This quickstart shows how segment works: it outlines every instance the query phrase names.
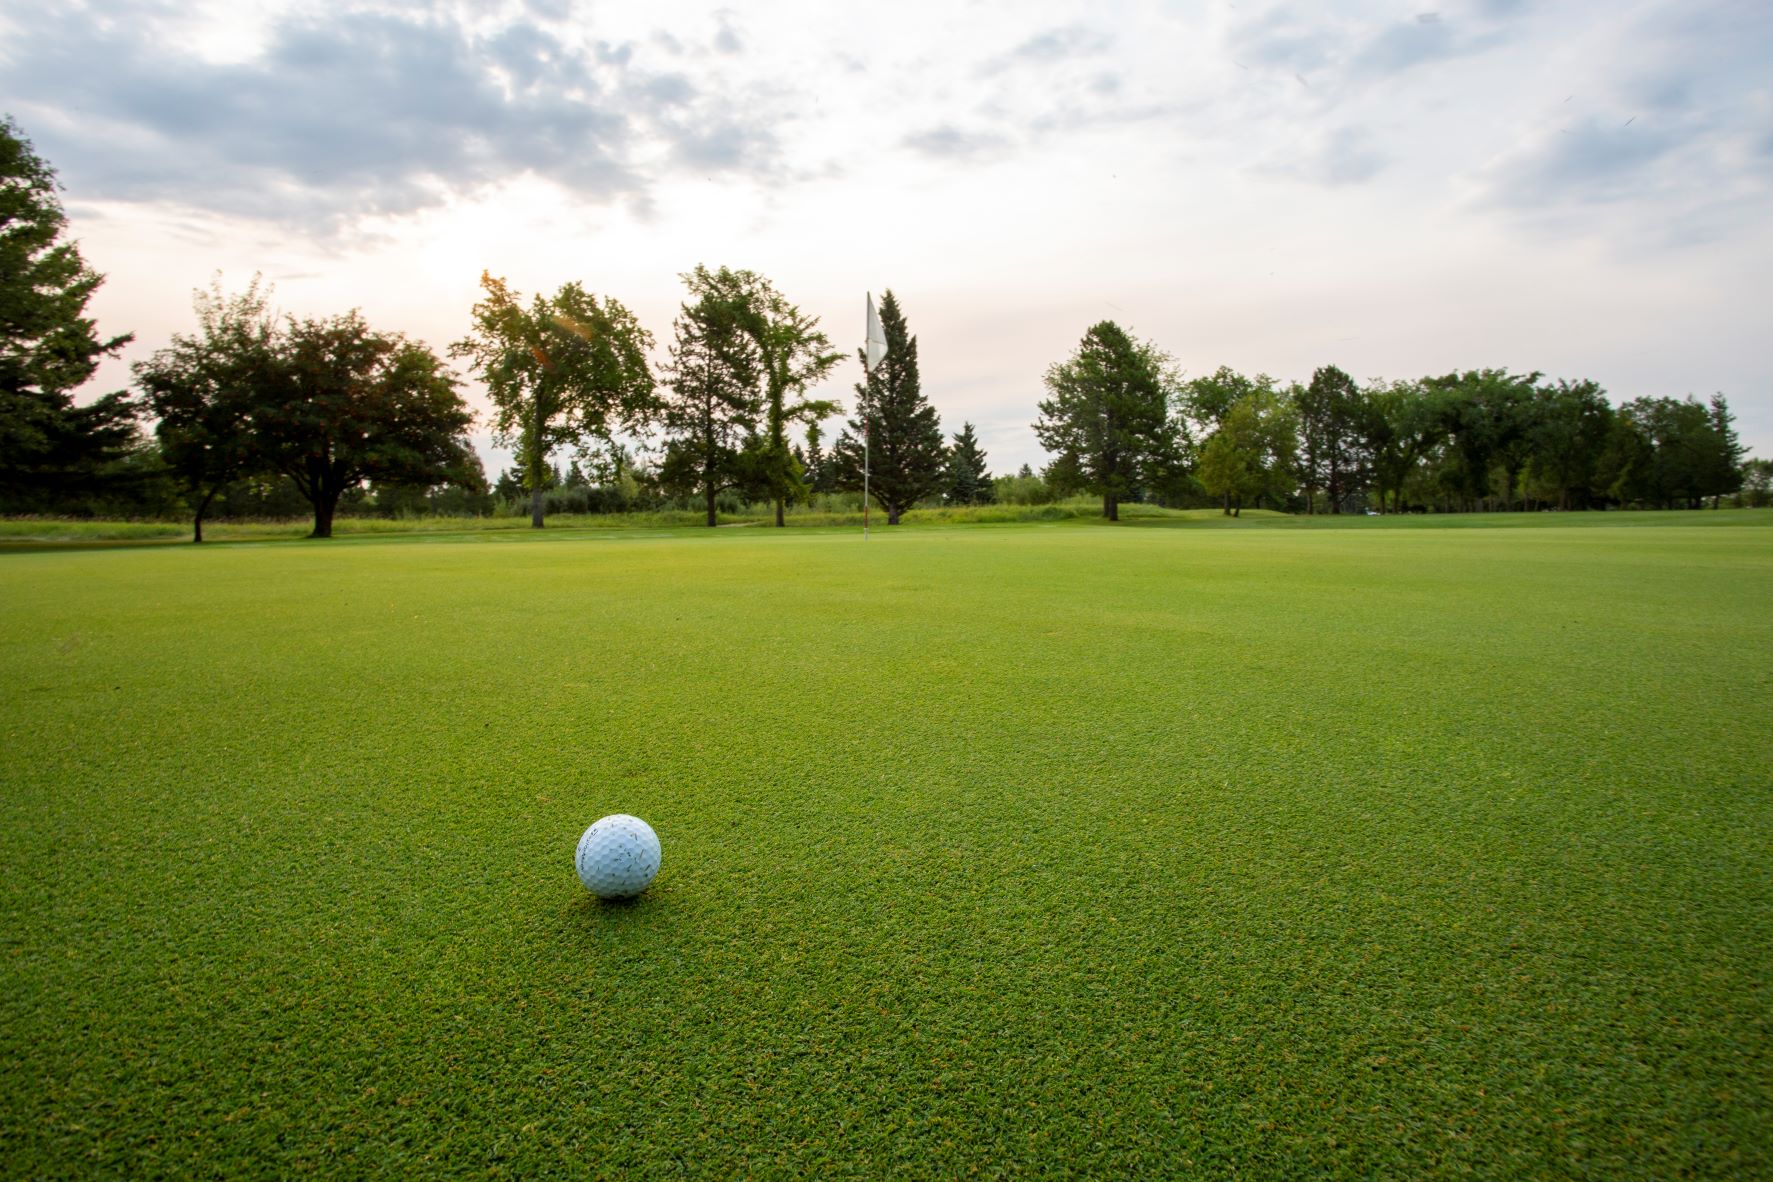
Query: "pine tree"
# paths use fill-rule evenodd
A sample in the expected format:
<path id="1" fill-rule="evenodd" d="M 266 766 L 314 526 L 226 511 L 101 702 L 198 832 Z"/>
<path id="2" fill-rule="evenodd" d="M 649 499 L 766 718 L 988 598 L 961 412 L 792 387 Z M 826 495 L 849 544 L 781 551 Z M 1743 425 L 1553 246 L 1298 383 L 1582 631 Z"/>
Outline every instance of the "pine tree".
<path id="1" fill-rule="evenodd" d="M 721 492 L 745 485 L 753 479 L 746 463 L 747 442 L 757 436 L 764 403 L 756 388 L 761 374 L 761 357 L 747 328 L 744 300 L 700 282 L 699 273 L 684 276 L 695 300 L 681 305 L 666 371 L 668 380 L 662 415 L 667 441 L 659 476 L 661 485 L 670 492 L 702 497 L 709 528 L 717 525 L 717 499 Z"/>
<path id="2" fill-rule="evenodd" d="M 883 298 L 878 311 L 887 344 L 887 353 L 862 384 L 857 384 L 858 412 L 832 448 L 840 487 L 860 491 L 864 485 L 863 433 L 867 432 L 868 491 L 888 515 L 888 525 L 896 525 L 905 510 L 943 490 L 946 473 L 946 454 L 937 413 L 921 394 L 916 338 L 908 334 L 906 321 L 891 290 Z"/>
<path id="3" fill-rule="evenodd" d="M 990 504 L 993 499 L 993 484 L 986 465 L 986 454 L 980 449 L 973 425 L 967 421 L 960 432 L 955 435 L 949 454 L 945 500 L 950 505 Z"/>
<path id="4" fill-rule="evenodd" d="M 1103 497 L 1103 516 L 1116 522 L 1120 500 L 1135 495 L 1146 482 L 1161 479 L 1180 465 L 1180 432 L 1169 413 L 1169 395 L 1174 386 L 1170 361 L 1152 346 L 1135 342 L 1119 325 L 1106 320 L 1091 327 L 1070 359 L 1050 366 L 1044 381 L 1052 397 L 1039 403 L 1040 416 L 1033 428 L 1043 447 L 1056 456 L 1045 475 L 1055 490 L 1084 489 Z"/>
<path id="5" fill-rule="evenodd" d="M 823 494 L 835 491 L 832 457 L 822 446 L 823 434 L 817 422 L 807 425 L 805 457 L 805 479 L 811 491 L 816 494 Z"/>
<path id="6" fill-rule="evenodd" d="M 36 152 L 14 122 L 0 119 L 0 510 L 25 511 L 52 509 L 69 498 L 100 490 L 136 439 L 134 406 L 123 392 L 111 393 L 86 406 L 75 406 L 72 392 L 93 376 L 102 358 L 114 355 L 133 338 L 128 334 L 101 341 L 84 309 L 104 278 L 86 264 L 73 241 L 63 240 L 66 224 L 54 171 Z"/>

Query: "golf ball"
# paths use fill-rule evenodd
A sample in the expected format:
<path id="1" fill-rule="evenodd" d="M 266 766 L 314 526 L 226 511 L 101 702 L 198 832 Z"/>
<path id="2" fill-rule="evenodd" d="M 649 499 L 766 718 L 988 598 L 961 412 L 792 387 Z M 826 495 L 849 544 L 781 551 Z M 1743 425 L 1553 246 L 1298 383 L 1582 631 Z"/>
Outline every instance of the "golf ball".
<path id="1" fill-rule="evenodd" d="M 661 861 L 661 846 L 655 831 L 644 821 L 628 814 L 614 814 L 598 820 L 585 831 L 577 846 L 575 864 L 578 877 L 591 892 L 604 899 L 628 898 L 641 894 L 657 874 Z"/>

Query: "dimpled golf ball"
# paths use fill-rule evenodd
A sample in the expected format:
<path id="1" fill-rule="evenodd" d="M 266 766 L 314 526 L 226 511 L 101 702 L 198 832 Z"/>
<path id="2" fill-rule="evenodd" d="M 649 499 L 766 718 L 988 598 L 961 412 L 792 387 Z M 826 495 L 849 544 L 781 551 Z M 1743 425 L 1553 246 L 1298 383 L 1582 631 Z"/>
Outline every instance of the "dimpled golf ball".
<path id="1" fill-rule="evenodd" d="M 661 846 L 655 832 L 645 821 L 627 814 L 615 814 L 601 818 L 587 829 L 578 843 L 575 861 L 577 874 L 586 887 L 601 899 L 631 898 L 642 893 L 657 874 L 661 861 Z"/>

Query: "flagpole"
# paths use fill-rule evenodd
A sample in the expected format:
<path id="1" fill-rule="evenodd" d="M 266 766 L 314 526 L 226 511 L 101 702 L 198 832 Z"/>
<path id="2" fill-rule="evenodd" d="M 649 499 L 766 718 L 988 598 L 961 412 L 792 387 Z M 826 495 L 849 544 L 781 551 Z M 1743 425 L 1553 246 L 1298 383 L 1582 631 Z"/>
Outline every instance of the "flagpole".
<path id="1" fill-rule="evenodd" d="M 868 540 L 870 513 L 870 448 L 871 422 L 868 416 L 865 400 L 869 396 L 872 371 L 887 354 L 887 345 L 884 333 L 875 311 L 871 293 L 866 298 L 866 344 L 862 352 L 865 376 L 862 392 L 864 403 L 862 407 L 864 439 L 864 541 Z"/>

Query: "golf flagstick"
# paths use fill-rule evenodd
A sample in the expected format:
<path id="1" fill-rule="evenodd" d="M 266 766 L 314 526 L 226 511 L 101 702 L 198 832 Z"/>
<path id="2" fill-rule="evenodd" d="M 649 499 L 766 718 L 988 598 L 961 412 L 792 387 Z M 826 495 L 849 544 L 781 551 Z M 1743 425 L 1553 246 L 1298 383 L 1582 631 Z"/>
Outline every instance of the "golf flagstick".
<path id="1" fill-rule="evenodd" d="M 870 292 L 866 304 L 866 344 L 864 352 L 865 392 L 868 384 L 867 380 L 887 353 L 887 343 Z M 870 447 L 871 421 L 864 406 L 864 540 L 868 539 L 869 521 Z"/>

